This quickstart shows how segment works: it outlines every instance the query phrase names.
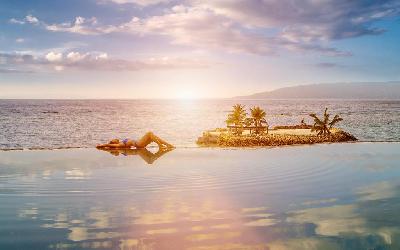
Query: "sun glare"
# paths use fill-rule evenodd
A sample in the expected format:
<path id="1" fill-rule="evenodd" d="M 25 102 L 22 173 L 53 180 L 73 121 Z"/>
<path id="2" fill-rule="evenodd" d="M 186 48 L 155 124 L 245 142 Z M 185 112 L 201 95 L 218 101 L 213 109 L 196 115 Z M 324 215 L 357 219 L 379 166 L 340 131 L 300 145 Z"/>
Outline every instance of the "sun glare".
<path id="1" fill-rule="evenodd" d="M 181 90 L 177 92 L 177 98 L 180 99 L 194 99 L 199 98 L 198 94 L 194 90 L 190 89 L 183 89 L 185 90 Z"/>

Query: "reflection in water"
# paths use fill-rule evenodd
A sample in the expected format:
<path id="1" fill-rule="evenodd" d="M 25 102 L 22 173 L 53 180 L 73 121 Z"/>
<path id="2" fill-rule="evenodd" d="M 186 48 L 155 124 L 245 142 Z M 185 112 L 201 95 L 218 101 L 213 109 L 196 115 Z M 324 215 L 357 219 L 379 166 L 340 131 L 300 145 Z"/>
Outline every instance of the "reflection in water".
<path id="1" fill-rule="evenodd" d="M 349 205 L 335 205 L 330 207 L 312 208 L 298 211 L 297 210 L 293 216 L 288 218 L 288 222 L 301 223 L 312 223 L 316 226 L 315 233 L 320 235 L 333 236 L 339 236 L 339 234 L 346 232 L 360 233 L 364 233 L 365 223 L 366 223 L 365 219 L 359 216 L 357 212 L 357 207 L 353 204 Z"/>
<path id="2" fill-rule="evenodd" d="M 103 211 L 93 208 L 87 213 L 78 218 L 67 216 L 64 212 L 54 216 L 53 225 L 41 225 L 44 227 L 63 228 L 59 223 L 64 223 L 65 228 L 69 230 L 68 239 L 76 243 L 57 245 L 58 248 L 113 248 L 118 245 L 120 249 L 364 249 L 369 247 L 376 248 L 384 246 L 398 249 L 400 236 L 400 220 L 398 212 L 400 208 L 400 189 L 392 182 L 391 196 L 380 197 L 373 195 L 367 200 L 363 198 L 365 193 L 382 192 L 374 188 L 380 184 L 373 184 L 353 191 L 359 198 L 352 204 L 334 204 L 330 206 L 316 207 L 290 211 L 286 214 L 275 214 L 268 213 L 268 207 L 254 207 L 238 208 L 228 205 L 229 201 L 215 193 L 209 195 L 210 200 L 202 201 L 191 200 L 189 204 L 177 197 L 173 198 L 166 198 L 156 197 L 163 205 L 152 204 L 158 207 L 137 207 L 126 210 L 114 208 Z M 325 200 L 334 201 L 334 199 L 326 199 L 318 205 L 326 205 Z M 119 216 L 125 218 L 125 222 L 118 221 Z M 306 207 L 317 203 L 307 203 Z M 134 234 L 137 238 L 128 238 Z M 219 203 L 222 198 L 223 208 Z M 383 201 L 384 211 L 381 207 Z M 171 244 L 175 247 L 170 248 Z"/>
<path id="3" fill-rule="evenodd" d="M 359 188 L 358 189 L 359 200 L 363 201 L 382 200 L 383 200 L 395 197 L 399 191 L 400 186 L 399 183 L 386 181 L 382 181 L 384 182 L 380 182 L 363 187 Z"/>
<path id="4" fill-rule="evenodd" d="M 288 222 L 298 224 L 313 224 L 315 234 L 329 237 L 326 239 L 334 239 L 349 244 L 348 248 L 365 249 L 376 249 L 381 248 L 400 249 L 400 215 L 398 212 L 400 208 L 400 183 L 395 181 L 386 181 L 376 183 L 353 190 L 358 197 L 354 203 L 350 204 L 336 204 L 331 206 L 325 207 L 310 208 L 293 212 L 287 219 Z M 340 248 L 339 244 L 334 248 Z"/>
<path id="5" fill-rule="evenodd" d="M 158 162 L 160 168 L 148 168 L 147 163 L 135 158 L 116 157 L 94 150 L 60 151 L 35 153 L 23 152 L 0 155 L 0 249 L 174 249 L 273 249 L 400 249 L 400 170 L 397 166 L 400 158 L 393 153 L 400 152 L 400 144 L 386 144 L 379 149 L 373 144 L 348 144 L 277 149 L 237 150 L 179 149 Z M 360 162 L 359 154 L 375 150 L 369 157 L 375 162 L 381 162 L 385 170 L 377 172 Z M 135 150 L 110 151 L 113 155 L 146 155 Z M 35 164 L 35 168 L 22 162 L 21 153 Z M 346 160 L 346 164 L 342 165 L 342 155 Z M 387 161 L 386 155 L 393 156 Z"/>
<path id="6" fill-rule="evenodd" d="M 18 217 L 23 218 L 28 218 L 33 219 L 31 220 L 37 219 L 38 209 L 39 208 L 35 207 L 35 204 L 26 204 L 26 205 L 31 207 L 27 208 L 21 208 L 18 212 Z"/>
<path id="7" fill-rule="evenodd" d="M 115 156 L 121 156 L 119 155 L 128 156 L 132 156 L 136 155 L 140 156 L 143 160 L 149 164 L 151 164 L 157 160 L 159 158 L 165 154 L 173 150 L 173 148 L 158 148 L 158 152 L 154 153 L 150 151 L 146 148 L 134 149 L 114 149 L 98 148 L 98 150 L 101 150 L 106 151 L 110 153 Z"/>
<path id="8" fill-rule="evenodd" d="M 65 171 L 64 176 L 65 174 L 65 179 L 70 180 L 80 180 L 89 179 L 90 175 L 91 175 L 91 171 L 86 170 L 85 172 L 84 170 L 77 168 L 73 168 L 73 169 Z M 47 173 L 46 178 L 49 178 L 50 174 L 51 173 Z"/>

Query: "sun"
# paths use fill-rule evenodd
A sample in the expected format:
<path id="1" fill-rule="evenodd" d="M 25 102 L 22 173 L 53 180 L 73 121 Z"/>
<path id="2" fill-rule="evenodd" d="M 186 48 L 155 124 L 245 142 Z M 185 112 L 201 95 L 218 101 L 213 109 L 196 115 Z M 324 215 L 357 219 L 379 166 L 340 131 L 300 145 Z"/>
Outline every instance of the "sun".
<path id="1" fill-rule="evenodd" d="M 178 99 L 195 99 L 199 98 L 199 97 L 195 90 L 191 89 L 184 89 L 177 91 L 177 95 L 176 95 Z"/>

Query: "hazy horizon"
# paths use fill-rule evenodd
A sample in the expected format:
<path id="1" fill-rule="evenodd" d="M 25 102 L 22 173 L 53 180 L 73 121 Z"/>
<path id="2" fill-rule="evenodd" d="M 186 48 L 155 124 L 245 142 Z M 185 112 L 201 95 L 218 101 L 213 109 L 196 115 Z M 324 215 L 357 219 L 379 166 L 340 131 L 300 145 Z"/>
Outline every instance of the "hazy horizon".
<path id="1" fill-rule="evenodd" d="M 41 0 L 35 1 L 5 0 L 0 2 L 0 98 L 13 99 L 130 99 L 227 98 L 274 90 L 283 87 L 321 83 L 352 82 L 383 82 L 400 80 L 399 66 L 400 32 L 398 28 L 400 13 L 400 2 L 393 0 L 383 2 L 335 1 L 331 0 L 322 2 L 307 0 L 298 1 L 218 0 L 213 1 L 187 0 L 82 0 L 61 1 Z"/>
<path id="2" fill-rule="evenodd" d="M 125 97 L 120 98 L 116 97 L 102 97 L 98 98 L 88 97 L 79 98 L 73 97 L 56 97 L 52 98 L 47 97 L 27 98 L 20 97 L 2 98 L 0 96 L 0 100 L 167 100 L 180 100 L 184 101 L 197 100 L 213 100 L 236 99 L 248 99 L 246 98 L 254 99 L 253 96 L 257 96 L 261 94 L 272 93 L 279 91 L 280 92 L 284 92 L 288 90 L 292 92 L 300 87 L 305 87 L 320 86 L 322 87 L 332 85 L 386 85 L 400 85 L 400 83 L 396 81 L 389 81 L 387 82 L 362 82 L 340 83 L 324 83 L 302 84 L 294 85 L 286 87 L 277 88 L 269 91 L 265 91 L 253 93 L 249 95 L 236 96 L 222 97 L 178 97 L 144 97 L 140 98 L 130 97 Z M 259 98 L 262 99 L 280 100 L 287 99 L 324 99 L 327 97 L 318 97 L 321 95 L 317 95 L 314 97 L 297 97 L 299 98 L 291 97 L 273 97 Z M 355 94 L 353 98 L 349 98 L 356 100 L 384 100 L 388 98 L 361 98 Z M 347 97 L 331 97 L 327 99 L 350 99 Z M 400 98 L 389 98 L 389 100 L 396 100 L 400 99 Z M 311 95 L 315 95 L 315 93 L 311 93 Z"/>

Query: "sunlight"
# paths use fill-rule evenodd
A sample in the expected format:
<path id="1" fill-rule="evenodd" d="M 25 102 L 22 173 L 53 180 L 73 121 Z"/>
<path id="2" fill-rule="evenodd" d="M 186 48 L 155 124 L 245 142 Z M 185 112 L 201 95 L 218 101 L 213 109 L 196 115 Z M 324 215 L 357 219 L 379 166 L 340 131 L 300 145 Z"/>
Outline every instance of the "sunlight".
<path id="1" fill-rule="evenodd" d="M 177 91 L 176 96 L 179 99 L 186 99 L 184 100 L 191 99 L 195 99 L 199 98 L 199 96 L 194 89 L 182 89 Z"/>

